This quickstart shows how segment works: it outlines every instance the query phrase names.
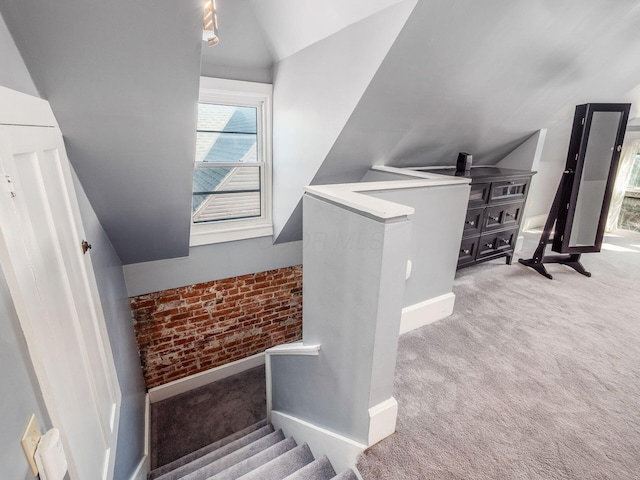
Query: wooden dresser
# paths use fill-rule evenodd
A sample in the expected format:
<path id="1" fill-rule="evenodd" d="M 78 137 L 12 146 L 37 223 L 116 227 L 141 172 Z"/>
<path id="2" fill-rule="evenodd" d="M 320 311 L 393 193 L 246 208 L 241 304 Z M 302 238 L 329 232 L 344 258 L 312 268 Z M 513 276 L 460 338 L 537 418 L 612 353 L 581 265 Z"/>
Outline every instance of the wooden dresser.
<path id="1" fill-rule="evenodd" d="M 486 167 L 478 166 L 466 172 L 456 172 L 455 168 L 447 169 L 415 169 L 415 170 L 462 177 L 471 179 L 471 189 L 461 245 L 459 251 L 458 268 L 506 256 L 506 264 L 511 264 L 515 245 L 517 240 L 531 179 L 535 172 L 494 167 Z"/>

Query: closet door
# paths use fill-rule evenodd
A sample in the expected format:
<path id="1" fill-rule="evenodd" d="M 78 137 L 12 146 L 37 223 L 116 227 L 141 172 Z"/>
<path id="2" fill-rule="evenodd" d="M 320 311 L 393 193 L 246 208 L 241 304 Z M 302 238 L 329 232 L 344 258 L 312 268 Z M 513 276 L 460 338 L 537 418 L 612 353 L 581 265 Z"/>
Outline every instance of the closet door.
<path id="1" fill-rule="evenodd" d="M 20 320 L 49 415 L 54 426 L 60 429 L 72 479 L 112 479 L 121 397 L 89 253 L 84 254 L 81 245 L 84 234 L 70 169 L 61 135 L 57 127 L 2 125 L 0 129 L 0 179 L 2 183 L 0 209 L 0 258 Z"/>

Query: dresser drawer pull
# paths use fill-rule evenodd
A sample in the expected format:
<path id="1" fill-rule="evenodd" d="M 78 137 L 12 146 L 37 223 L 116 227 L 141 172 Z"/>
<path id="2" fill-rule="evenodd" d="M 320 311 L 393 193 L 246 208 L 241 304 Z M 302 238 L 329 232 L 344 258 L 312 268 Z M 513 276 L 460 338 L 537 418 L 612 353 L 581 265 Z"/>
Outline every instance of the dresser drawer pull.
<path id="1" fill-rule="evenodd" d="M 490 219 L 496 221 L 500 220 L 499 219 L 499 217 L 497 216 L 490 216 Z"/>
<path id="2" fill-rule="evenodd" d="M 461 252 L 466 255 L 469 255 L 470 254 L 470 250 L 468 249 L 462 249 Z"/>
<path id="3" fill-rule="evenodd" d="M 471 226 L 474 226 L 475 225 L 475 221 L 471 220 L 468 220 L 466 223 Z"/>
<path id="4" fill-rule="evenodd" d="M 511 217 L 515 218 L 515 215 L 513 213 L 508 212 L 505 214 L 507 217 Z"/>
<path id="5" fill-rule="evenodd" d="M 500 238 L 500 242 L 504 243 L 505 244 L 510 244 L 510 240 L 502 238 L 501 240 Z"/>
<path id="6" fill-rule="evenodd" d="M 486 243 L 485 246 L 489 248 L 493 248 L 493 244 L 491 243 Z"/>

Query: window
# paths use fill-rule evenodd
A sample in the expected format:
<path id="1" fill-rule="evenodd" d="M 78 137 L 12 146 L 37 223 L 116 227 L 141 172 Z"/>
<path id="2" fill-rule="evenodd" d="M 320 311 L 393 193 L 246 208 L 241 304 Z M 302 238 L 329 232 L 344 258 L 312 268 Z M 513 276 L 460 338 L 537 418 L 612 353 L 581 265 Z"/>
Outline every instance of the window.
<path id="1" fill-rule="evenodd" d="M 635 192 L 640 192 L 640 150 L 635 156 L 633 162 L 630 175 L 629 176 L 629 180 L 627 185 L 627 189 Z"/>
<path id="2" fill-rule="evenodd" d="M 272 235 L 271 206 L 271 85 L 209 78 L 202 77 L 198 113 L 192 204 L 191 246 Z"/>
<path id="3" fill-rule="evenodd" d="M 626 186 L 619 213 L 617 227 L 622 230 L 640 232 L 640 149 L 630 160 L 628 180 Z M 625 166 L 623 163 L 623 170 Z"/>

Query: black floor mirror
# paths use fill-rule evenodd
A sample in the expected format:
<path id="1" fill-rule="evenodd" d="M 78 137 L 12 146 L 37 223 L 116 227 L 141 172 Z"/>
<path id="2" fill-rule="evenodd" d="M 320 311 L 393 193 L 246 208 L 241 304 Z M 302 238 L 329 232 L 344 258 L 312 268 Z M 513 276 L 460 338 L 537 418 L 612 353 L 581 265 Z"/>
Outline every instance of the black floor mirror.
<path id="1" fill-rule="evenodd" d="M 591 103 L 576 106 L 566 165 L 538 246 L 532 259 L 520 259 L 519 262 L 532 268 L 550 280 L 553 276 L 547 272 L 544 264 L 555 263 L 564 264 L 587 276 L 592 276 L 583 266 L 580 259 L 582 253 L 600 252 L 611 198 L 616 175 L 630 108 L 630 104 Z M 551 242 L 553 251 L 562 255 L 544 256 L 545 248 Z"/>

